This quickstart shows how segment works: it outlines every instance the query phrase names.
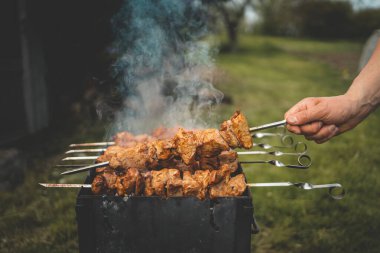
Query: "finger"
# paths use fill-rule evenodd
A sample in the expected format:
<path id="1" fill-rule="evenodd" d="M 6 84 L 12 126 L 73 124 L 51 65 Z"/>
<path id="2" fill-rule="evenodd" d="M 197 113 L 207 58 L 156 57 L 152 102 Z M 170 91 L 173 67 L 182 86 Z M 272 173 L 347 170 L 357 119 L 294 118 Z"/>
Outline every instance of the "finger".
<path id="1" fill-rule="evenodd" d="M 329 140 L 335 136 L 339 135 L 338 134 L 338 131 L 337 133 L 333 133 L 326 138 L 318 140 L 316 140 L 314 141 L 318 144 L 321 144 Z"/>
<path id="2" fill-rule="evenodd" d="M 287 123 L 286 127 L 288 130 L 289 131 L 296 134 L 301 134 L 301 130 L 299 126 L 288 125 Z"/>
<path id="3" fill-rule="evenodd" d="M 286 118 L 290 115 L 294 114 L 303 110 L 305 110 L 309 107 L 318 103 L 319 100 L 317 98 L 309 97 L 310 98 L 305 98 L 300 101 L 292 107 L 285 113 L 284 118 Z"/>
<path id="4" fill-rule="evenodd" d="M 315 121 L 301 126 L 299 126 L 300 129 L 302 134 L 307 135 L 313 135 L 319 132 L 319 131 L 322 127 L 323 126 L 323 122 L 319 121 Z"/>
<path id="5" fill-rule="evenodd" d="M 317 104 L 317 105 L 310 106 L 305 110 L 300 111 L 294 114 L 289 115 L 286 119 L 287 122 L 292 125 L 302 125 L 315 121 L 320 121 L 325 117 L 326 113 L 325 106 L 321 104 Z"/>
<path id="6" fill-rule="evenodd" d="M 317 141 L 320 141 L 327 140 L 337 133 L 338 129 L 335 125 L 326 125 L 322 127 L 319 132 L 313 135 L 304 137 L 309 140 L 314 140 L 318 143 Z"/>

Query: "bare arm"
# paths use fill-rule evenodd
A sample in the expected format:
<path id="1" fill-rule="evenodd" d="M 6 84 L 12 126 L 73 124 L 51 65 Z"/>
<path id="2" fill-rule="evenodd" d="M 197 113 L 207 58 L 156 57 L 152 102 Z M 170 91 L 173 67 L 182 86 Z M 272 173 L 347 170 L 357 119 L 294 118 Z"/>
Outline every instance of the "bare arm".
<path id="1" fill-rule="evenodd" d="M 287 126 L 288 130 L 297 134 L 301 134 L 310 140 L 314 140 L 318 143 L 322 143 L 337 135 L 353 128 L 357 125 L 379 106 L 380 102 L 380 40 L 372 56 L 367 64 L 353 82 L 349 89 L 344 95 L 329 97 L 306 98 L 302 100 L 290 109 L 285 115 L 288 124 Z"/>

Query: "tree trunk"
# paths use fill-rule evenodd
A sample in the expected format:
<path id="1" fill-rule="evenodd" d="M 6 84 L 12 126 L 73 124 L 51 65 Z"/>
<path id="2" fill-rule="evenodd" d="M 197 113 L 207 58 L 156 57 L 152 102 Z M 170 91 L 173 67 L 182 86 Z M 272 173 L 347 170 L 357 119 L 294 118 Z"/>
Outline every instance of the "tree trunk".
<path id="1" fill-rule="evenodd" d="M 228 35 L 228 42 L 227 47 L 228 51 L 232 52 L 236 52 L 238 48 L 238 28 L 237 24 L 233 23 L 226 23 L 226 27 Z"/>

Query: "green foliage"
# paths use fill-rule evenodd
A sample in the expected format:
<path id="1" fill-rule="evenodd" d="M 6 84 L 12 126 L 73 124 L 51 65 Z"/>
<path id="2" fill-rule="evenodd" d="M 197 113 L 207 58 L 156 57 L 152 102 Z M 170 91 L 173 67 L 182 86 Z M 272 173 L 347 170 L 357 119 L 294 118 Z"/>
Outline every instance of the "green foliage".
<path id="1" fill-rule="evenodd" d="M 298 171 L 262 165 L 244 166 L 250 182 L 306 181 L 312 183 L 324 183 L 339 182 L 347 189 L 347 195 L 343 200 L 337 201 L 329 198 L 325 190 L 307 191 L 289 188 L 256 188 L 252 190 L 257 220 L 261 229 L 260 233 L 252 237 L 252 250 L 259 253 L 266 252 L 306 252 L 311 253 L 330 252 L 334 253 L 379 252 L 380 242 L 377 238 L 380 233 L 380 207 L 378 199 L 380 195 L 379 139 L 380 113 L 376 112 L 354 130 L 321 145 L 309 142 L 300 137 L 299 140 L 307 142 L 314 163 L 308 171 Z M 355 71 L 347 61 L 341 66 L 329 62 L 332 55 L 345 59 L 347 55 L 360 53 L 360 44 L 345 42 L 330 42 L 264 37 L 241 37 L 242 51 L 238 54 L 225 54 L 220 56 L 217 62 L 224 76 L 216 86 L 233 99 L 233 105 L 223 105 L 220 111 L 222 117 L 227 117 L 235 108 L 240 108 L 248 117 L 251 125 L 257 125 L 282 119 L 285 111 L 301 99 L 308 96 L 327 96 L 340 94 L 346 90 L 351 82 L 342 74 L 344 69 L 348 69 L 350 80 L 355 76 Z"/>
<path id="2" fill-rule="evenodd" d="M 367 9 L 356 12 L 353 18 L 353 36 L 361 38 L 365 38 L 369 36 L 374 30 L 379 29 L 380 29 L 380 9 Z"/>
<path id="3" fill-rule="evenodd" d="M 350 1 L 318 0 L 266 0 L 268 1 L 255 0 L 255 8 L 258 12 L 261 18 L 261 22 L 257 28 L 260 33 L 270 35 L 285 35 L 306 37 L 327 39 L 348 38 L 366 38 L 376 29 L 380 28 L 380 9 L 367 9 L 354 11 Z"/>
<path id="4" fill-rule="evenodd" d="M 300 33 L 305 36 L 320 38 L 342 38 L 351 36 L 352 26 L 352 13 L 353 11 L 350 2 L 342 1 L 318 0 L 311 1 L 301 1 L 298 6 L 295 7 L 294 12 L 298 14 L 298 28 Z"/>

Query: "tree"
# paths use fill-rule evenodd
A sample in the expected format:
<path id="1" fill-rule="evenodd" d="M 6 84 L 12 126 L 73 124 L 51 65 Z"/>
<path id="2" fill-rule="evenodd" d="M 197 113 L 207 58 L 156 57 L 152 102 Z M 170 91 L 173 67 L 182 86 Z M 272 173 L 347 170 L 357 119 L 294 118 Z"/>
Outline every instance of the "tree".
<path id="1" fill-rule="evenodd" d="M 210 6 L 215 9 L 222 19 L 225 30 L 228 37 L 228 41 L 225 49 L 228 51 L 236 51 L 238 48 L 238 37 L 239 27 L 244 16 L 246 7 L 251 4 L 251 0 L 232 0 L 228 1 L 211 1 Z"/>

